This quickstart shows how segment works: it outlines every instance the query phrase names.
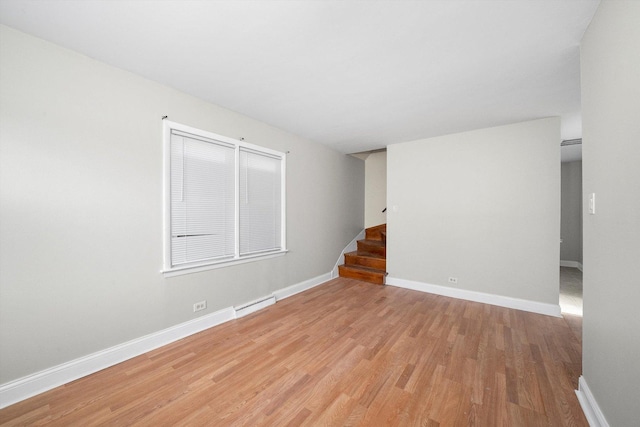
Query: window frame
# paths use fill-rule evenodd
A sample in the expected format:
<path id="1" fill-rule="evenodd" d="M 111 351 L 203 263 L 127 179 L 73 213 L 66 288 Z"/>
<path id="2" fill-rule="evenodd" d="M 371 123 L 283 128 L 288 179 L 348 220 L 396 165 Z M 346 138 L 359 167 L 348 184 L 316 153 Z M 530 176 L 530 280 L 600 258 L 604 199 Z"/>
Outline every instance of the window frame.
<path id="1" fill-rule="evenodd" d="M 163 119 L 163 266 L 162 274 L 166 277 L 192 273 L 271 258 L 281 256 L 288 252 L 286 242 L 286 154 L 281 152 L 239 140 Z M 234 223 L 235 243 L 233 258 L 218 260 L 212 259 L 176 265 L 172 265 L 171 252 L 172 243 L 171 222 L 171 136 L 173 130 L 190 135 L 197 139 L 220 143 L 233 146 L 235 153 L 234 174 L 235 178 L 234 203 L 235 219 Z M 247 150 L 279 159 L 280 163 L 280 249 L 244 255 L 240 255 L 240 153 L 241 149 Z"/>

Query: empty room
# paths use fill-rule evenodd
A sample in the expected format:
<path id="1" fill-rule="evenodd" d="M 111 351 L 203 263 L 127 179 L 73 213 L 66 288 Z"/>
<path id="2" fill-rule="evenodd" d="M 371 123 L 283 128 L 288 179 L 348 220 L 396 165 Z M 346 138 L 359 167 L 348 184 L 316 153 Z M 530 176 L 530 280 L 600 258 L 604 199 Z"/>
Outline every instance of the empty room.
<path id="1" fill-rule="evenodd" d="M 640 417 L 640 317 L 636 316 L 640 287 L 640 2 L 631 0 L 219 1 L 0 0 L 0 426 L 71 425 L 222 426 L 636 426 Z"/>

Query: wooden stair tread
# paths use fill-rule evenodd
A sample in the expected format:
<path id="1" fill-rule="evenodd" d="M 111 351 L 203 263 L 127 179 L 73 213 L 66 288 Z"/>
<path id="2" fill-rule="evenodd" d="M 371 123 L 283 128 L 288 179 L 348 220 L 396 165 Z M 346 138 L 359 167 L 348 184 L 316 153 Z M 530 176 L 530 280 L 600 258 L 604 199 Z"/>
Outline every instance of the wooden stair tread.
<path id="1" fill-rule="evenodd" d="M 386 246 L 384 242 L 380 240 L 362 239 L 364 240 L 359 240 L 358 242 L 366 243 L 368 245 L 381 247 L 385 247 Z"/>
<path id="2" fill-rule="evenodd" d="M 343 267 L 351 269 L 364 271 L 372 273 L 387 275 L 386 271 L 369 267 L 357 265 L 343 265 L 340 267 Z"/>
<path id="3" fill-rule="evenodd" d="M 386 234 L 386 224 L 382 224 L 377 226 L 367 228 L 365 231 L 366 239 L 371 240 L 376 240 L 381 241 L 385 240 L 385 238 L 382 234 Z"/>
<path id="4" fill-rule="evenodd" d="M 361 251 L 355 251 L 351 252 L 345 253 L 345 255 L 352 256 L 356 256 L 369 258 L 380 259 L 386 259 L 386 257 L 382 255 L 378 254 Z"/>
<path id="5" fill-rule="evenodd" d="M 376 284 L 384 285 L 386 276 L 386 224 L 382 224 L 377 226 L 365 229 L 365 239 L 358 240 L 357 245 L 357 250 L 344 254 L 345 263 L 339 266 L 339 276 L 350 278 Z"/>
<path id="6" fill-rule="evenodd" d="M 339 272 L 341 277 L 351 278 L 376 284 L 383 285 L 387 274 L 385 271 L 357 265 L 339 265 Z"/>
<path id="7" fill-rule="evenodd" d="M 382 254 L 377 254 L 361 251 L 355 251 L 344 254 L 344 264 L 348 266 L 359 266 L 371 268 L 383 271 L 386 271 L 386 257 Z"/>
<path id="8" fill-rule="evenodd" d="M 381 256 L 386 257 L 386 246 L 385 242 L 377 240 L 371 240 L 366 239 L 362 240 L 358 240 L 357 244 L 357 248 L 359 252 L 373 253 Z"/>

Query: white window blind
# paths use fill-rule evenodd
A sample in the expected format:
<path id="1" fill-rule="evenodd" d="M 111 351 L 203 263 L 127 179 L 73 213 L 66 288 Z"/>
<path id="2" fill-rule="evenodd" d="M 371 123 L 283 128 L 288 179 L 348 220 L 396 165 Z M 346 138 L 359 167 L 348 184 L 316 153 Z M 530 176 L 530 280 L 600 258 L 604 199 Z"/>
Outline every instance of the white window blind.
<path id="1" fill-rule="evenodd" d="M 235 148 L 212 142 L 184 136 L 172 131 L 171 140 L 171 262 L 173 266 L 188 263 L 234 256 L 235 228 L 235 179 L 234 175 L 235 165 Z"/>
<path id="2" fill-rule="evenodd" d="M 285 190 L 284 186 L 285 168 L 285 154 L 241 141 L 203 131 L 165 120 L 165 273 L 173 274 L 258 259 L 286 252 L 285 233 Z"/>
<path id="3" fill-rule="evenodd" d="M 280 158 L 241 148 L 239 165 L 240 175 L 240 216 L 240 251 L 241 255 L 281 249 L 281 162 Z"/>

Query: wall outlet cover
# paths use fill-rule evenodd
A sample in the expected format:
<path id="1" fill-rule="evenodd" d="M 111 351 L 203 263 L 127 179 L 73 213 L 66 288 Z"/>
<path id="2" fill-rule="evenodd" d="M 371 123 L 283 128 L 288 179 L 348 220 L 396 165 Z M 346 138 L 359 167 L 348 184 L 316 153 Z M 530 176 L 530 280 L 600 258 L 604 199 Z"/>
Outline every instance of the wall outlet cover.
<path id="1" fill-rule="evenodd" d="M 206 309 L 206 300 L 205 300 L 198 302 L 193 305 L 193 311 L 195 312 L 200 311 Z"/>

